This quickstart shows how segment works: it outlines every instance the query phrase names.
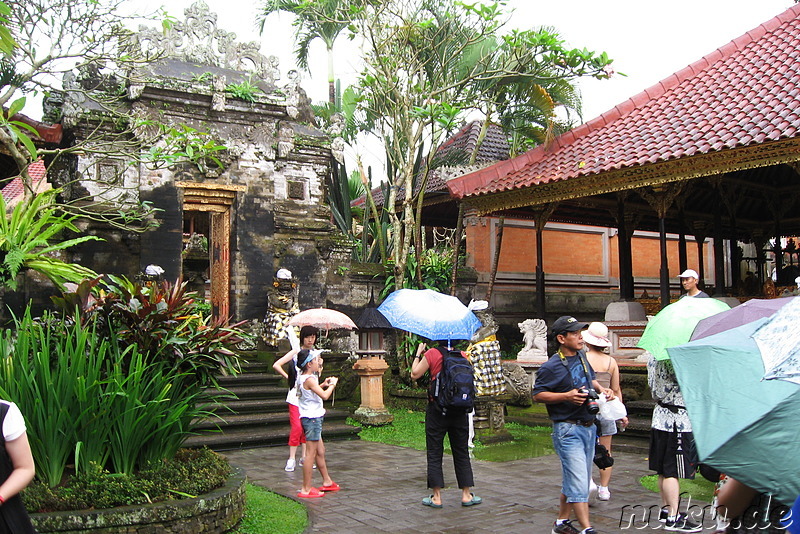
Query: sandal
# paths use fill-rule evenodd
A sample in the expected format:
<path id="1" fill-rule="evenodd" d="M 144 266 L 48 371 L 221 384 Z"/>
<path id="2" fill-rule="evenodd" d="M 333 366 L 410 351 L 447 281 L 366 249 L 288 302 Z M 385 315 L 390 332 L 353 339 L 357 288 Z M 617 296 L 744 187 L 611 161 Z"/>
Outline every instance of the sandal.
<path id="1" fill-rule="evenodd" d="M 297 492 L 297 497 L 302 498 L 319 498 L 324 496 L 324 493 L 315 488 L 312 487 L 308 493 L 304 494 L 300 491 Z"/>
<path id="2" fill-rule="evenodd" d="M 461 504 L 464 507 L 477 505 L 482 503 L 482 498 L 474 495 L 475 494 L 470 494 L 471 496 L 471 500 L 467 501 L 462 501 Z"/>
<path id="3" fill-rule="evenodd" d="M 426 506 L 439 509 L 443 507 L 443 505 L 441 504 L 437 504 L 433 502 L 433 495 L 428 496 L 430 497 L 423 498 L 422 503 L 425 507 Z"/>

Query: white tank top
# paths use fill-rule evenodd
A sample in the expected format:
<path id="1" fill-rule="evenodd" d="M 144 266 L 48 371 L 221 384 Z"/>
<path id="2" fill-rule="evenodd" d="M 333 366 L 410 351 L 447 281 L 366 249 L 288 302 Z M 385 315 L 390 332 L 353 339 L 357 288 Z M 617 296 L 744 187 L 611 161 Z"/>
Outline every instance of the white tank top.
<path id="1" fill-rule="evenodd" d="M 299 402 L 299 410 L 301 418 L 314 418 L 323 417 L 325 413 L 322 399 L 318 394 L 311 390 L 304 387 L 304 384 L 307 379 L 316 375 L 310 374 L 301 374 L 298 378 L 297 387 Z"/>

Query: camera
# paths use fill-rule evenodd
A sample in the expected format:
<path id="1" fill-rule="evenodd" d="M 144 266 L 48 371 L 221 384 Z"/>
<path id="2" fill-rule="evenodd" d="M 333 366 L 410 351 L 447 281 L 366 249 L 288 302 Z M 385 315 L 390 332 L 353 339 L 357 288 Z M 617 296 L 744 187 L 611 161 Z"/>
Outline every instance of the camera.
<path id="1" fill-rule="evenodd" d="M 595 414 L 599 413 L 599 403 L 598 405 L 599 396 L 596 391 L 592 388 L 581 388 L 579 392 L 586 394 L 587 398 L 584 402 L 587 408 L 588 413 L 595 415 Z"/>

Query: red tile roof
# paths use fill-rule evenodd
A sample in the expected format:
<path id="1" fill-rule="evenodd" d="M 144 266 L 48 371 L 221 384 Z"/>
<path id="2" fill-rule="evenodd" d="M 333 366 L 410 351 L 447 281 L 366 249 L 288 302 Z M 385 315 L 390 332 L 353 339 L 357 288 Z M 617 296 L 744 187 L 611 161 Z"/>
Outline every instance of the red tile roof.
<path id="1" fill-rule="evenodd" d="M 540 146 L 520 156 L 446 182 L 453 196 L 460 198 L 517 189 L 625 168 L 630 168 L 683 157 L 714 152 L 797 136 L 800 124 L 800 6 L 796 5 L 779 15 L 591 121 L 561 135 L 548 147 Z"/>
<path id="2" fill-rule="evenodd" d="M 8 183 L 0 191 L 8 207 L 15 205 L 24 195 L 24 187 L 19 176 L 16 176 Z M 50 187 L 46 180 L 46 170 L 43 162 L 40 160 L 30 164 L 28 168 L 28 172 L 32 182 L 32 187 L 34 191 L 43 191 L 49 189 Z"/>

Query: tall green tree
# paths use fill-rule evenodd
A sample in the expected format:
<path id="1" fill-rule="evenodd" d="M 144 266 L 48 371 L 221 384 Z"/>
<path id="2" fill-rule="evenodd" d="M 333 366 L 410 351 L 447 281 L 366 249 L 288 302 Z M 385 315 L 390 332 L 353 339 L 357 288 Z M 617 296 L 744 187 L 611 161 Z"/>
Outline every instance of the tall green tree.
<path id="1" fill-rule="evenodd" d="M 261 17 L 261 31 L 264 31 L 266 16 L 275 12 L 282 11 L 294 14 L 296 18 L 293 23 L 296 30 L 296 43 L 295 54 L 298 66 L 308 71 L 309 67 L 308 61 L 311 43 L 316 39 L 321 39 L 326 47 L 328 66 L 327 79 L 329 87 L 329 103 L 335 103 L 336 97 L 335 80 L 333 62 L 333 47 L 336 40 L 339 36 L 348 26 L 353 14 L 350 8 L 350 2 L 343 0 L 265 0 Z"/>
<path id="2" fill-rule="evenodd" d="M 359 78 L 363 110 L 375 124 L 386 148 L 389 189 L 384 205 L 389 211 L 396 287 L 403 287 L 407 260 L 414 233 L 419 226 L 420 206 L 422 201 L 428 172 L 437 165 L 435 148 L 468 110 L 479 108 L 491 113 L 495 110 L 503 87 L 512 84 L 528 84 L 587 76 L 604 77 L 611 60 L 605 55 L 582 49 L 569 49 L 557 36 L 544 29 L 528 31 L 503 31 L 508 16 L 500 2 L 473 4 L 443 0 L 386 0 L 378 3 L 367 0 L 352 0 L 352 9 L 359 14 L 353 24 L 364 41 L 365 66 Z M 399 191 L 403 192 L 399 208 L 395 211 Z"/>

